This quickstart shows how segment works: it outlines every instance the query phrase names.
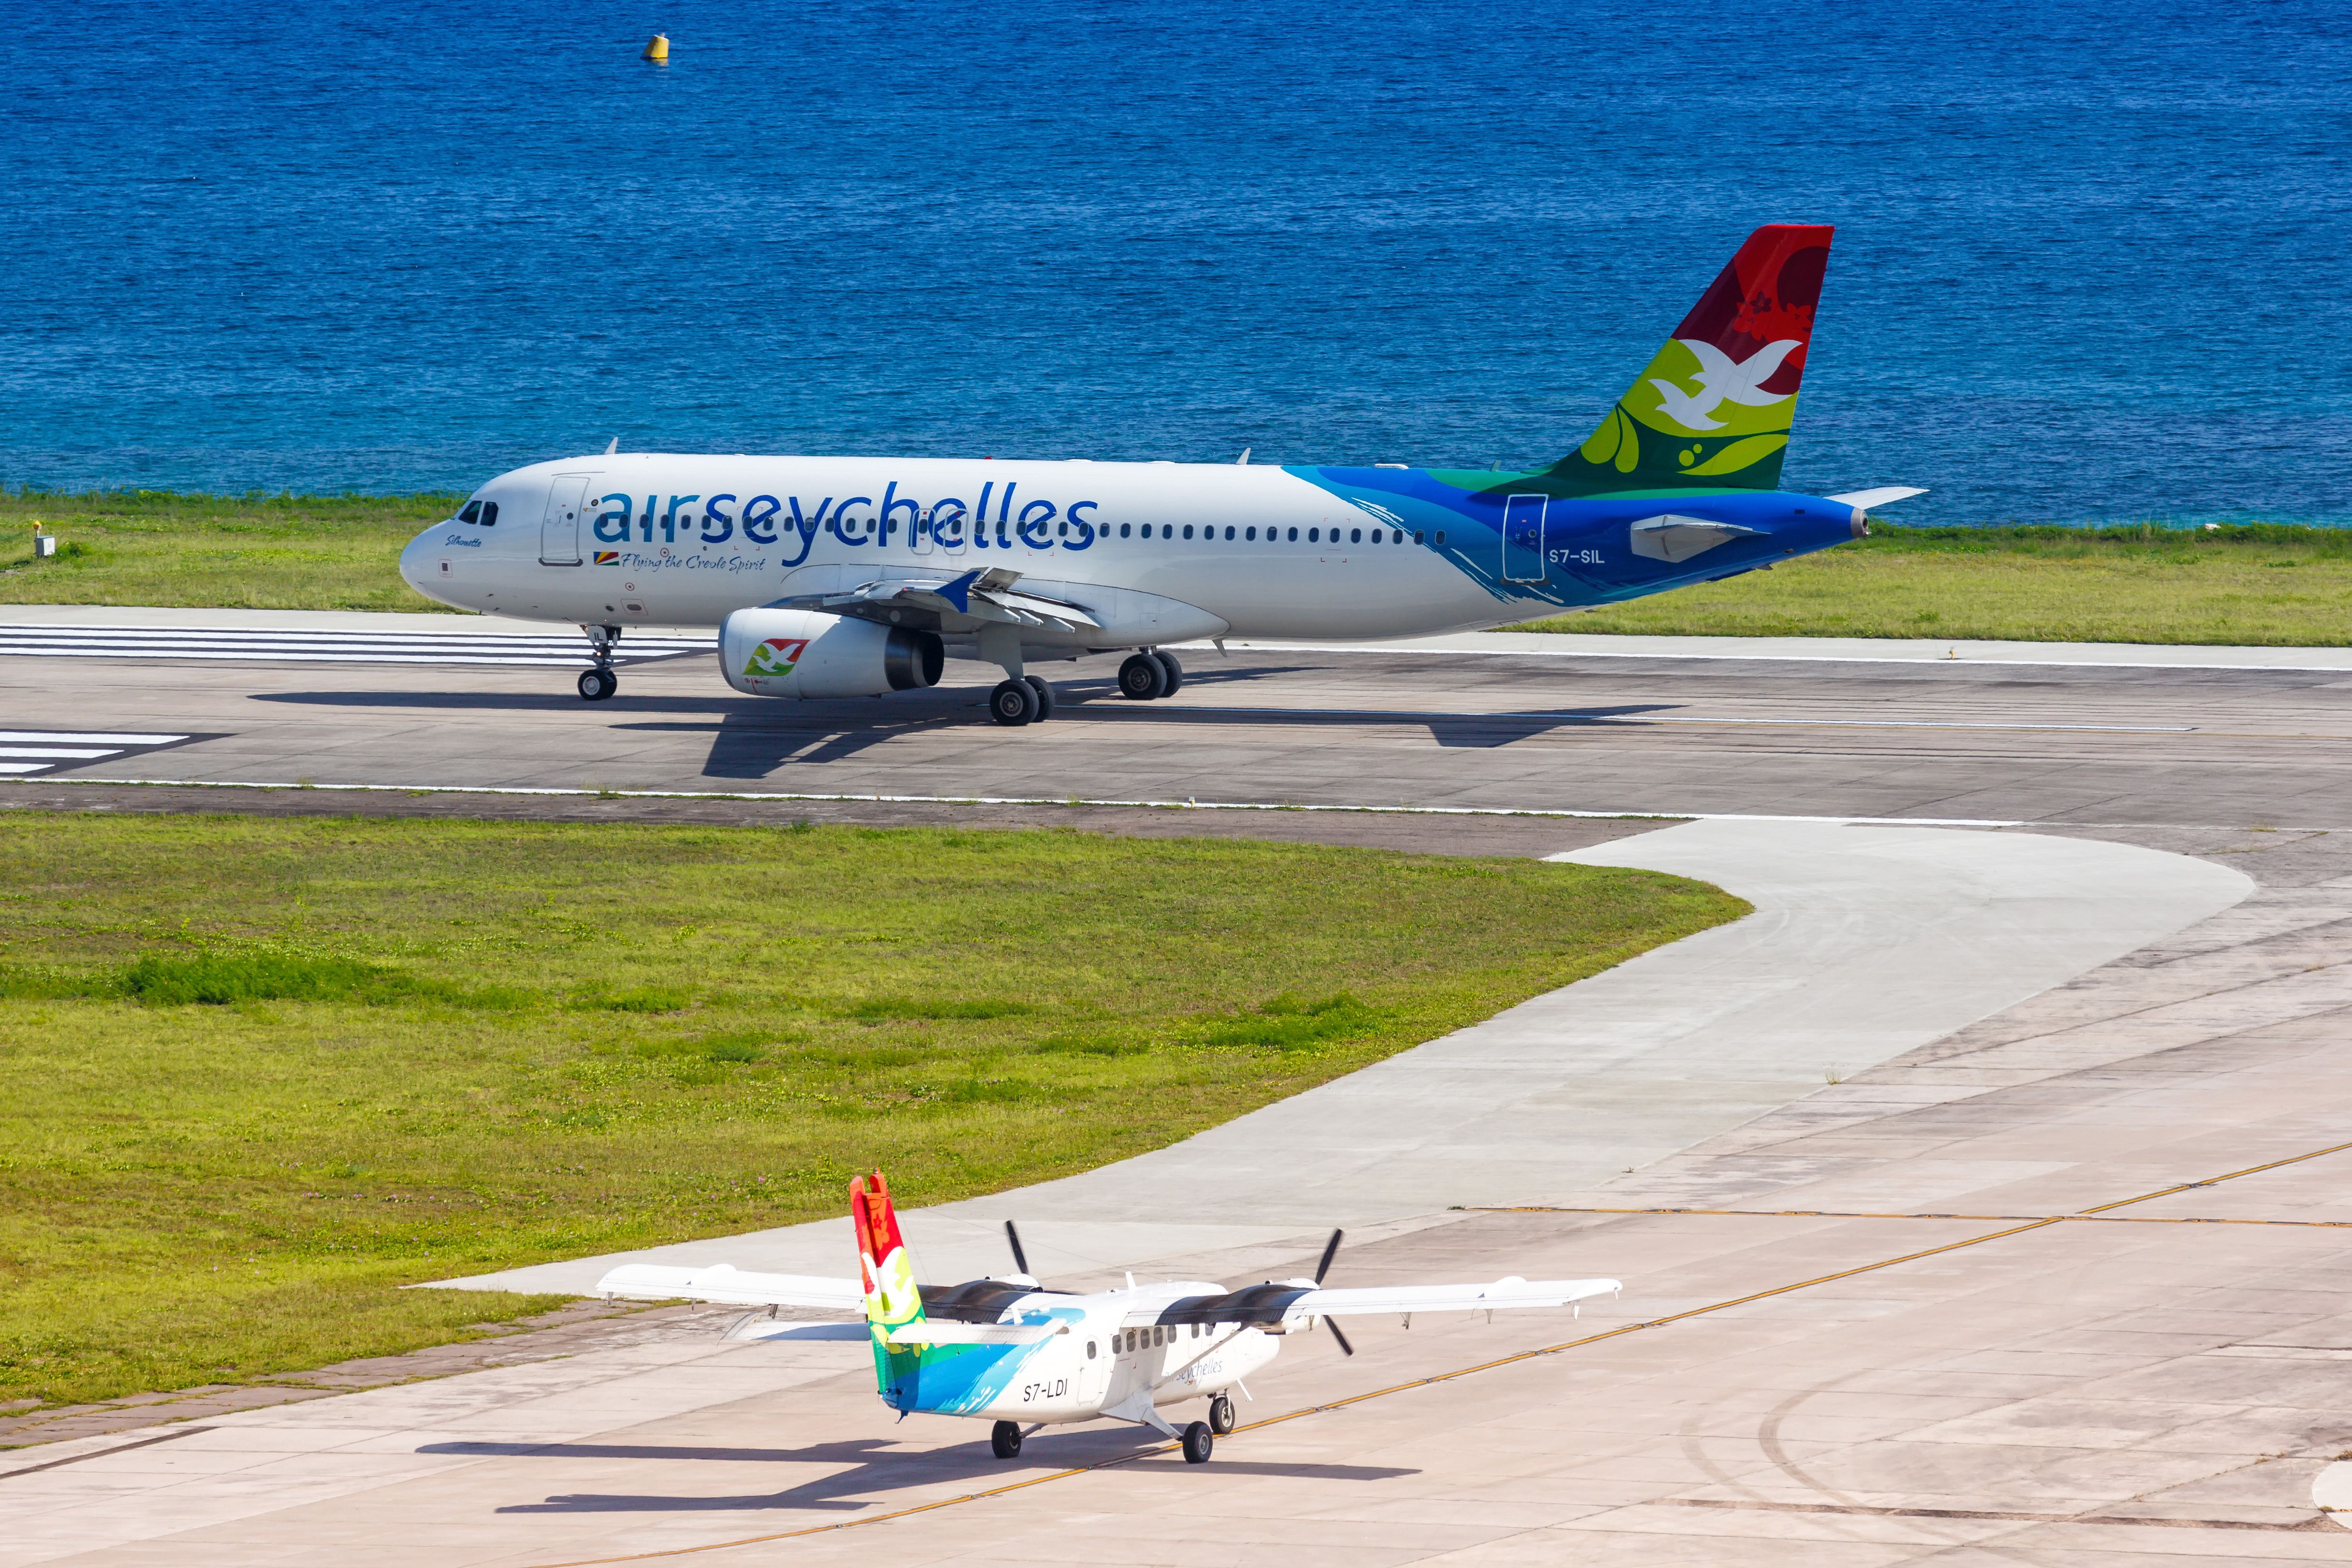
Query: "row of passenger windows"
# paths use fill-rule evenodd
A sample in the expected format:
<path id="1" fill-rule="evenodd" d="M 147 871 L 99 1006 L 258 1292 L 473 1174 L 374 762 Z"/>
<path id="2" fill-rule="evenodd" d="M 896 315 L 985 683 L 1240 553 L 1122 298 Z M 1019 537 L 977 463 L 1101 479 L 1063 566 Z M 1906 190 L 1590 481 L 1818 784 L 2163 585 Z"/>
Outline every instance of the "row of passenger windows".
<path id="1" fill-rule="evenodd" d="M 1402 543 L 1405 538 L 1403 530 L 1374 528 L 1367 531 L 1360 527 L 1348 530 L 1346 543 Z M 1243 528 L 1229 525 L 1223 527 L 1223 541 L 1258 542 L 1261 531 L 1255 526 Z M 1311 527 L 1305 530 L 1306 542 L 1323 542 L 1327 531 L 1330 544 L 1341 542 L 1341 529 Z M 1175 525 L 1163 524 L 1157 527 L 1157 536 L 1167 540 L 1180 536 Z M 1200 527 L 1200 535 L 1204 542 L 1218 538 L 1218 529 L 1214 525 Z M 1264 529 L 1265 542 L 1276 542 L 1284 531 L 1270 527 Z M 1299 542 L 1302 530 L 1293 526 L 1286 530 L 1286 542 Z M 1194 540 L 1195 526 L 1188 524 L 1181 528 L 1181 539 Z M 1140 536 L 1147 539 L 1154 537 L 1154 524 L 1141 526 Z M 1118 537 L 1128 539 L 1134 525 L 1120 524 Z M 1411 541 L 1417 545 L 1425 542 L 1423 531 L 1413 531 Z M 1436 543 L 1443 547 L 1446 539 L 1442 530 L 1436 535 Z"/>
<path id="2" fill-rule="evenodd" d="M 472 500 L 457 516 L 457 521 L 486 527 L 496 526 L 499 507 L 493 501 Z"/>
<path id="3" fill-rule="evenodd" d="M 1183 1326 L 1187 1332 L 1181 1334 L 1177 1326 L 1124 1330 L 1124 1351 L 1131 1352 L 1142 1349 L 1159 1348 L 1174 1342 L 1181 1337 L 1214 1337 L 1214 1326 L 1195 1323 Z M 1110 1353 L 1120 1353 L 1122 1347 L 1121 1335 L 1114 1334 L 1110 1342 Z M 1087 1347 L 1088 1359 L 1094 1359 L 1097 1353 L 1096 1341 L 1089 1341 Z"/>

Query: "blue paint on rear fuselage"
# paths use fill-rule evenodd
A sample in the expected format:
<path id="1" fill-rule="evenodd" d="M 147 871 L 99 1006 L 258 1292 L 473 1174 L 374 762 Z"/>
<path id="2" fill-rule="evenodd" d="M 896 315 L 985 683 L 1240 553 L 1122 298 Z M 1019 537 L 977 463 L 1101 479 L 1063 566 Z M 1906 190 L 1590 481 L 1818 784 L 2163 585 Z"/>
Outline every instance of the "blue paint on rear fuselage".
<path id="1" fill-rule="evenodd" d="M 1478 477 L 1478 489 L 1466 488 L 1428 469 L 1295 467 L 1286 470 L 1413 534 L 1499 601 L 1538 601 L 1567 609 L 1609 604 L 1742 574 L 1853 538 L 1853 508 L 1824 499 L 1783 491 L 1645 490 L 1577 496 L 1548 495 L 1545 476 Z M 1726 523 L 1751 530 L 1679 563 L 1636 554 L 1630 533 L 1634 524 L 1667 516 Z M 1526 502 L 1541 497 L 1541 578 L 1531 582 L 1505 577 L 1504 526 L 1507 508 L 1515 497 Z"/>

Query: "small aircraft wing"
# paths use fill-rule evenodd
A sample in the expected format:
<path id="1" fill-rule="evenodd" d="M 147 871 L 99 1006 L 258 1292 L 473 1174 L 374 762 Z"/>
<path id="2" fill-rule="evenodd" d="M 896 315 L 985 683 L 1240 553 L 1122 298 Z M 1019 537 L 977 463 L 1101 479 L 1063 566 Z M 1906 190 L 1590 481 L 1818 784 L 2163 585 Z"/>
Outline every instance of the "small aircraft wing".
<path id="1" fill-rule="evenodd" d="M 1291 1305 L 1291 1312 L 1315 1316 L 1413 1313 L 1426 1311 L 1488 1310 L 1502 1308 L 1559 1308 L 1622 1289 L 1619 1280 L 1604 1279 L 1535 1282 L 1511 1277 L 1486 1284 L 1319 1289 L 1307 1291 Z"/>
<path id="2" fill-rule="evenodd" d="M 1160 1307 L 1145 1302 L 1129 1310 L 1122 1326 L 1194 1323 L 1269 1324 L 1301 1317 L 1561 1307 L 1622 1289 L 1619 1280 L 1604 1279 L 1540 1281 L 1508 1277 L 1488 1283 L 1338 1289 L 1323 1289 L 1307 1280 L 1271 1282 L 1223 1294 L 1184 1297 Z"/>
<path id="3" fill-rule="evenodd" d="M 724 1264 L 695 1268 L 632 1264 L 614 1268 L 600 1279 L 595 1289 L 599 1296 L 643 1300 L 685 1299 L 748 1306 L 792 1306 L 855 1312 L 864 1311 L 864 1292 L 858 1279 L 794 1276 L 741 1271 Z"/>

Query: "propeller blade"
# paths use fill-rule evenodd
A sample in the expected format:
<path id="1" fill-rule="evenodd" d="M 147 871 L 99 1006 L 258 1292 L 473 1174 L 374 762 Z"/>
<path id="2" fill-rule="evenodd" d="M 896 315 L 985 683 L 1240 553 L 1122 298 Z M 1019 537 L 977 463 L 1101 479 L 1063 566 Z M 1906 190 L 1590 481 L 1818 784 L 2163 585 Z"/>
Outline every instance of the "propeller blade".
<path id="1" fill-rule="evenodd" d="M 1339 1326 L 1335 1319 L 1326 1316 L 1322 1321 L 1344 1353 L 1351 1357 L 1354 1353 L 1352 1346 Z"/>
<path id="2" fill-rule="evenodd" d="M 1325 1249 L 1313 1277 L 1317 1284 L 1320 1285 L 1333 1260 L 1344 1235 L 1343 1230 L 1335 1228 Z"/>
<path id="3" fill-rule="evenodd" d="M 1010 1246 L 1018 1273 L 1026 1276 L 1030 1273 L 1025 1256 L 1014 1222 L 1008 1220 L 1004 1223 L 1005 1234 Z"/>

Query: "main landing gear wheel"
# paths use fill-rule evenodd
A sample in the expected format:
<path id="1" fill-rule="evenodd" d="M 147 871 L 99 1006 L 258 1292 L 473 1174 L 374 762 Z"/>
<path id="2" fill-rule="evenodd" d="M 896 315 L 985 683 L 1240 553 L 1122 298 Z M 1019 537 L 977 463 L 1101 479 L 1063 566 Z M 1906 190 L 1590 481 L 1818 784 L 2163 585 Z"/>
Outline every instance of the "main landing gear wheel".
<path id="1" fill-rule="evenodd" d="M 1209 1409 L 1208 1424 L 1213 1433 L 1219 1436 L 1230 1434 L 1234 1428 L 1236 1422 L 1234 1407 L 1229 1396 L 1221 1394 L 1212 1399 Z"/>
<path id="2" fill-rule="evenodd" d="M 1007 679 L 998 684 L 992 691 L 989 706 L 992 717 L 1001 725 L 1014 727 L 1029 724 L 1040 717 L 1040 701 L 1035 689 L 1024 679 Z"/>
<path id="3" fill-rule="evenodd" d="M 584 671 L 579 677 L 577 685 L 581 697 L 587 701 L 599 701 L 611 698 L 617 690 L 617 677 L 611 668 L 599 666 Z"/>
<path id="4" fill-rule="evenodd" d="M 1166 666 L 1152 655 L 1139 652 L 1128 657 L 1118 670 L 1118 686 L 1122 697 L 1138 700 L 1150 700 L 1165 696 L 1172 689 Z"/>
<path id="5" fill-rule="evenodd" d="M 1182 684 L 1183 675 L 1182 668 L 1174 656 L 1163 650 L 1154 650 L 1150 657 L 1162 666 L 1167 675 L 1166 686 L 1161 695 L 1168 696 L 1175 694 Z"/>
<path id="6" fill-rule="evenodd" d="M 1034 691 L 1039 700 L 1039 708 L 1034 721 L 1044 721 L 1053 717 L 1055 706 L 1055 697 L 1052 686 L 1039 677 L 1031 675 L 1021 678 Z"/>
<path id="7" fill-rule="evenodd" d="M 1000 1459 L 1010 1459 L 1019 1457 L 1023 1444 L 1022 1428 L 1012 1421 L 999 1421 L 992 1426 L 991 1438 L 992 1453 Z"/>
<path id="8" fill-rule="evenodd" d="M 1188 1464 L 1203 1464 L 1209 1461 L 1213 1451 L 1214 1439 L 1208 1423 L 1195 1421 L 1185 1428 L 1181 1438 L 1183 1457 Z"/>

